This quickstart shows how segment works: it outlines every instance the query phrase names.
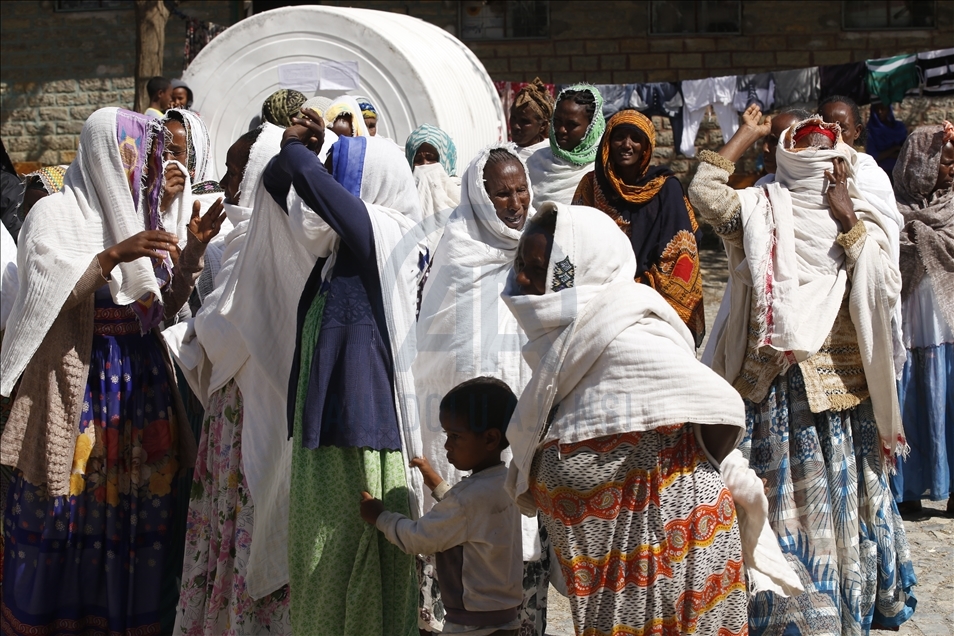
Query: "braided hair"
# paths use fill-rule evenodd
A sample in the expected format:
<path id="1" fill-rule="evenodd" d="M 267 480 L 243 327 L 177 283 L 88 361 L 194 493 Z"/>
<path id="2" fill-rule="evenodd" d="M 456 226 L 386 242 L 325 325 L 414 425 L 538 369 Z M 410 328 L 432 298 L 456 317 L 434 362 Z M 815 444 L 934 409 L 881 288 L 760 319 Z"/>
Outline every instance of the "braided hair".
<path id="1" fill-rule="evenodd" d="M 570 100 L 579 105 L 584 106 L 587 116 L 591 121 L 596 111 L 596 101 L 592 92 L 585 90 L 565 90 L 560 96 L 558 104 L 563 101 Z"/>

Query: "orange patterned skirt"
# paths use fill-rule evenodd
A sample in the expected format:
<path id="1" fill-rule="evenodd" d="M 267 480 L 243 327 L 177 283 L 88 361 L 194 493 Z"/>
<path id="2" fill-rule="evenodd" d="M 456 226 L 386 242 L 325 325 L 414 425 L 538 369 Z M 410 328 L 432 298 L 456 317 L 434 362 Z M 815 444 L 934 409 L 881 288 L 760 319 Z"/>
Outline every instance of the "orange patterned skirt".
<path id="1" fill-rule="evenodd" d="M 571 444 L 550 443 L 537 452 L 532 467 L 532 494 L 541 512 L 565 580 L 577 634 L 584 636 L 616 636 L 692 634 L 722 636 L 747 634 L 747 596 L 740 538 L 733 501 L 717 470 L 709 464 L 688 424 L 642 432 L 608 436 Z"/>

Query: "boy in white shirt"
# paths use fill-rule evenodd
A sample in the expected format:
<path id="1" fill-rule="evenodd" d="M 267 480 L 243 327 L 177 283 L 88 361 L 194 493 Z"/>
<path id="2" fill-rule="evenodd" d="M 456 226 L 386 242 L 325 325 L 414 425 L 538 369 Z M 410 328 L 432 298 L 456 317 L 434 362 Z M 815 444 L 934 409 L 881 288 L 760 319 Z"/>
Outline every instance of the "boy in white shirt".
<path id="1" fill-rule="evenodd" d="M 361 517 L 381 530 L 387 539 L 407 554 L 435 554 L 440 591 L 446 613 L 443 634 L 466 634 L 470 636 L 516 636 L 520 625 L 518 611 L 522 601 L 522 543 L 519 510 L 504 489 L 507 470 L 500 453 L 509 445 L 504 434 L 518 400 L 507 384 L 495 378 L 479 377 L 458 385 L 443 398 L 440 407 L 440 422 L 447 435 L 445 446 L 448 461 L 459 470 L 473 473 L 450 489 L 423 456 L 413 459 L 410 464 L 421 470 L 425 483 L 439 502 L 425 515 L 415 522 L 398 513 L 385 511 L 381 501 L 362 492 Z"/>

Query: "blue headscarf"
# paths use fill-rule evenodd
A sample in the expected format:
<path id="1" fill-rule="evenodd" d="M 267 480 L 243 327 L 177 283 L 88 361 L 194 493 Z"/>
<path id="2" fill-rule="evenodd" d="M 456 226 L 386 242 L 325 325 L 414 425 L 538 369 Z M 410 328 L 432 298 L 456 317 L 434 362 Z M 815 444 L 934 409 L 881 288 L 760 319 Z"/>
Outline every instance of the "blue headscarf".
<path id="1" fill-rule="evenodd" d="M 405 145 L 405 153 L 408 163 L 413 170 L 414 157 L 422 144 L 427 143 L 434 147 L 439 152 L 439 162 L 449 176 L 456 176 L 456 169 L 457 153 L 455 144 L 449 135 L 439 128 L 424 123 L 410 134 Z"/>
<path id="2" fill-rule="evenodd" d="M 865 146 L 866 153 L 874 157 L 880 167 L 890 176 L 897 161 L 897 157 L 891 157 L 879 160 L 878 156 L 883 152 L 893 147 L 901 148 L 909 134 L 904 123 L 895 119 L 892 107 L 888 104 L 888 122 L 882 122 L 877 116 L 872 108 L 866 125 L 867 135 Z"/>

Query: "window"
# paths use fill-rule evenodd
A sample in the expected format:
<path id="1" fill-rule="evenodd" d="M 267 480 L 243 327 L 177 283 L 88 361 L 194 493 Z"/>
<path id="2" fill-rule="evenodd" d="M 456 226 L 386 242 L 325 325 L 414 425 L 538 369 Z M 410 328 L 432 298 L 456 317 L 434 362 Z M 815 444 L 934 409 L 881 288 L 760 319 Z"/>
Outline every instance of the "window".
<path id="1" fill-rule="evenodd" d="M 132 0 L 56 0 L 54 7 L 56 12 L 71 12 L 94 11 L 131 9 L 135 6 Z"/>
<path id="2" fill-rule="evenodd" d="M 936 0 L 845 0 L 842 4 L 842 25 L 845 30 L 893 29 L 931 29 L 935 28 Z"/>
<path id="3" fill-rule="evenodd" d="M 650 34 L 657 35 L 690 34 L 741 34 L 741 0 L 652 0 L 650 4 Z"/>
<path id="4" fill-rule="evenodd" d="M 467 40 L 494 39 L 514 39 L 545 38 L 549 37 L 549 2 L 537 0 L 467 0 L 460 3 L 460 28 L 461 38 Z"/>

